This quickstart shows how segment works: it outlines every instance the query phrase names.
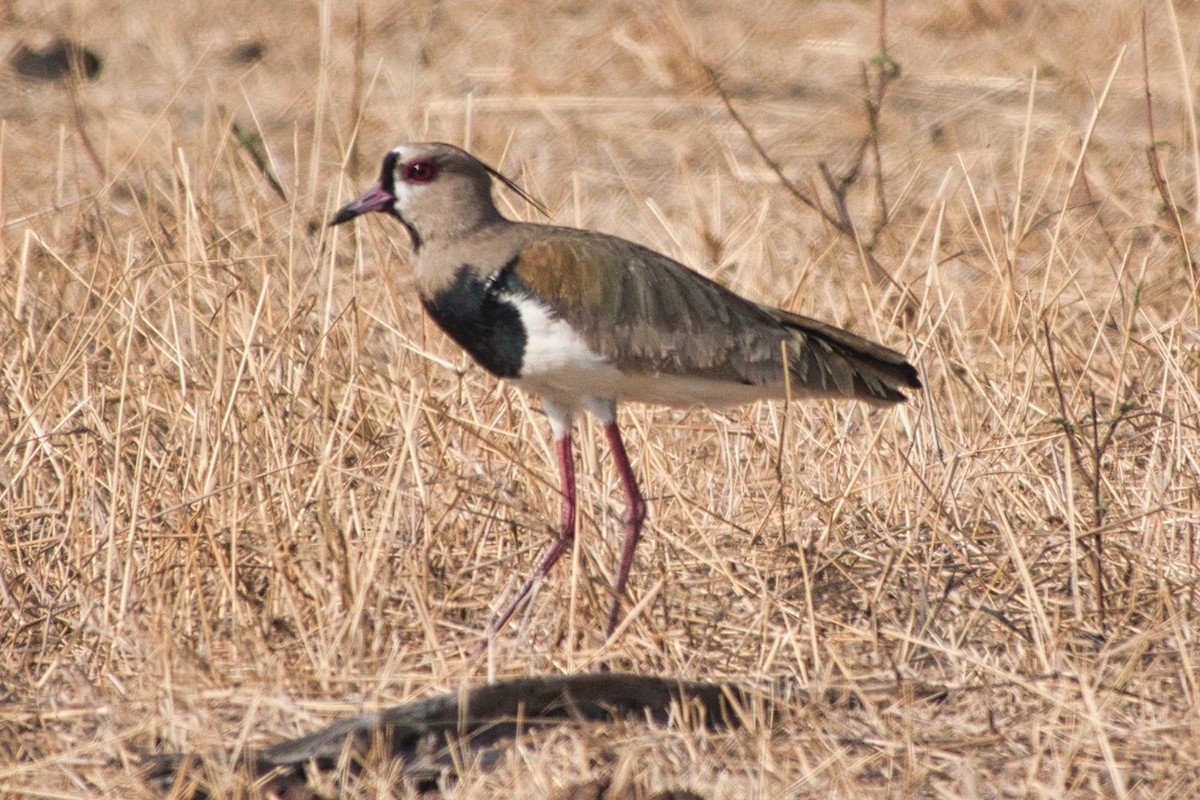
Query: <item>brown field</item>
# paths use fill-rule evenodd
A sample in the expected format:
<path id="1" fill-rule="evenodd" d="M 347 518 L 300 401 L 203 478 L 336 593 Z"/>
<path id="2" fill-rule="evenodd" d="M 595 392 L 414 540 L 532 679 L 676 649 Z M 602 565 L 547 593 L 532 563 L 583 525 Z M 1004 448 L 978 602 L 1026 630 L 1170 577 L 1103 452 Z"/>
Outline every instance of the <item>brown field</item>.
<path id="1" fill-rule="evenodd" d="M 573 725 L 526 737 L 490 769 L 468 759 L 448 796 L 544 798 L 592 778 L 612 777 L 633 798 L 676 787 L 707 797 L 1194 797 L 1200 795 L 1200 617 L 1196 541 L 1200 528 L 1200 194 L 1194 87 L 1200 82 L 1200 4 L 1148 1 L 1124 2 L 898 1 L 887 6 L 886 47 L 902 72 L 888 84 L 866 160 L 844 198 L 861 245 L 792 195 L 725 107 L 706 66 L 789 183 L 836 215 L 820 166 L 841 177 L 869 133 L 863 74 L 877 82 L 878 3 L 382 3 L 9 1 L 0 5 L 0 50 L 68 34 L 104 58 L 96 81 L 36 81 L 0 67 L 0 797 L 151 797 L 136 763 L 145 752 L 223 753 L 299 735 L 340 716 L 512 676 L 615 669 L 808 692 L 808 697 L 734 732 L 648 724 Z M 600 637 L 620 533 L 621 492 L 598 428 L 579 429 L 580 543 L 482 659 L 485 624 L 547 542 L 559 503 L 550 434 L 535 401 L 485 375 L 423 316 L 410 285 L 403 229 L 381 216 L 330 231 L 330 211 L 370 183 L 387 148 L 417 138 L 461 143 L 512 176 L 549 207 L 554 221 L 612 232 L 662 250 L 747 295 L 840 324 L 911 354 L 928 388 L 892 411 L 828 401 L 710 411 L 625 407 L 621 422 L 651 509 L 618 636 Z M 385 772 L 322 791 L 386 796 Z M 539 218 L 515 195 L 499 193 L 512 215 Z M 233 786 L 217 757 L 208 767 L 220 792 Z M 870 277 L 867 251 L 887 274 Z"/>

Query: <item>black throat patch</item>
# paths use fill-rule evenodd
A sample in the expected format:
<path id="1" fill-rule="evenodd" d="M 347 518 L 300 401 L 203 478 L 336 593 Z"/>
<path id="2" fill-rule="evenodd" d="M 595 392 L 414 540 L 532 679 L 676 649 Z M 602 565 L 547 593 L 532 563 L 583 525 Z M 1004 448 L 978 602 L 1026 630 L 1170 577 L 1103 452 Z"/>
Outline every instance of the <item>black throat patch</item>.
<path id="1" fill-rule="evenodd" d="M 513 260 L 487 281 L 481 280 L 469 264 L 460 266 L 452 283 L 429 298 L 422 298 L 423 306 L 432 319 L 482 366 L 498 378 L 520 378 L 527 341 L 527 335 L 517 307 L 501 295 L 512 281 Z"/>

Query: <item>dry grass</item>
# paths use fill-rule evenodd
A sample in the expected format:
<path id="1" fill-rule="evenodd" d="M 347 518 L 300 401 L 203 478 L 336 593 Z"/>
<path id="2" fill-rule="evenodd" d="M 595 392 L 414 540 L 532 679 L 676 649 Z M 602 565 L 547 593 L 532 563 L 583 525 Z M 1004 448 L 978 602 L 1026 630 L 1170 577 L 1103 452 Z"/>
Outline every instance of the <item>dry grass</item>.
<path id="1" fill-rule="evenodd" d="M 589 669 L 601 661 L 643 672 L 837 691 L 854 703 L 798 705 L 779 725 L 716 735 L 678 728 L 567 729 L 533 738 L 495 769 L 468 768 L 452 796 L 541 797 L 569 782 L 610 774 L 643 787 L 687 786 L 713 798 L 839 796 L 1194 796 L 1200 792 L 1200 692 L 1196 672 L 1200 309 L 1192 253 L 1200 208 L 1188 86 L 1195 86 L 1200 7 L 1149 1 L 1148 60 L 1163 178 L 1181 213 L 1166 207 L 1148 169 L 1139 8 L 1116 0 L 1054 3 L 1033 12 L 1017 2 L 893 3 L 887 20 L 890 50 L 903 69 L 881 112 L 881 150 L 892 217 L 873 254 L 917 300 L 867 282 L 856 249 L 783 191 L 704 81 L 695 53 L 718 70 L 740 111 L 790 178 L 808 188 L 820 163 L 845 164 L 864 129 L 860 65 L 877 52 L 874 3 L 668 5 L 651 13 L 638 4 L 385 3 L 305 4 L 274 12 L 257 3 L 15 3 L 0 6 L 0 47 L 48 30 L 80 37 L 106 58 L 101 79 L 73 90 L 0 73 L 0 347 L 0 796 L 146 796 L 132 759 L 150 749 L 220 751 L 303 733 L 338 715 L 502 676 Z M 416 137 L 465 143 L 544 199 L 557 221 L 609 230 L 668 252 L 750 295 L 829 319 L 909 351 L 929 388 L 907 408 L 877 413 L 847 404 L 763 405 L 721 412 L 627 408 L 621 416 L 651 507 L 622 635 L 606 646 L 599 639 L 619 528 L 620 493 L 597 430 L 581 430 L 582 542 L 484 661 L 472 657 L 489 616 L 543 547 L 557 506 L 549 433 L 532 400 L 482 374 L 423 318 L 408 284 L 404 235 L 385 219 L 334 232 L 321 225 L 337 202 L 367 183 L 387 146 Z M 282 202 L 230 129 L 261 135 L 288 199 Z M 849 206 L 865 224 L 877 208 L 865 178 Z M 267 45 L 261 63 L 232 59 L 234 46 L 252 40 Z"/>

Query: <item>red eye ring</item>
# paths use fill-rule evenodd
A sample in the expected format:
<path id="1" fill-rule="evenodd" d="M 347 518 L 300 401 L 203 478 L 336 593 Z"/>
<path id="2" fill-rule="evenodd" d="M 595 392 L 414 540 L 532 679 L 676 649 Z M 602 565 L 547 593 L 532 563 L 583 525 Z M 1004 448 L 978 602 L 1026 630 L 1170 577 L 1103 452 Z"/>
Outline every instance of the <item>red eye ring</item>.
<path id="1" fill-rule="evenodd" d="M 416 160 L 403 164 L 401 170 L 402 178 L 405 182 L 418 184 L 429 183 L 437 177 L 439 170 L 438 163 L 434 160 L 429 158 Z"/>

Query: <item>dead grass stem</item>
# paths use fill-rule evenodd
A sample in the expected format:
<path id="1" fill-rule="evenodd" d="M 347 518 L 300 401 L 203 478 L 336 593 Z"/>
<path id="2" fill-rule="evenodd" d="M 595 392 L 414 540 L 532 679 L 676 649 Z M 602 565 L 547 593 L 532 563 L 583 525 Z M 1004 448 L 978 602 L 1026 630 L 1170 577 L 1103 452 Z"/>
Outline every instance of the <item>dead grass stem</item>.
<path id="1" fill-rule="evenodd" d="M 89 44 L 108 46 L 100 79 L 67 85 L 0 81 L 0 555 L 0 796 L 146 796 L 135 758 L 157 749 L 217 753 L 301 734 L 337 716 L 508 676 L 613 667 L 692 679 L 731 679 L 769 691 L 804 688 L 810 700 L 738 733 L 679 725 L 576 726 L 528 737 L 495 765 L 465 757 L 452 796 L 538 797 L 596 777 L 649 790 L 686 787 L 707 797 L 910 796 L 1191 796 L 1200 791 L 1196 622 L 1200 454 L 1196 278 L 1191 256 L 1200 179 L 1189 54 L 1200 11 L 1186 4 L 1144 19 L 1120 2 L 890 4 L 885 53 L 901 66 L 874 121 L 864 119 L 861 64 L 880 52 L 878 4 L 756 4 L 658 14 L 606 4 L 438 4 L 412 9 L 366 1 L 281 9 L 253 4 L 73 4 Z M 323 226 L 339 195 L 370 180 L 385 149 L 406 138 L 462 140 L 518 178 L 561 222 L 609 230 L 665 251 L 751 296 L 833 321 L 909 352 L 928 388 L 908 406 L 885 412 L 819 401 L 718 411 L 623 408 L 621 420 L 651 508 L 618 638 L 599 639 L 620 522 L 619 487 L 595 426 L 581 428 L 579 545 L 485 658 L 474 658 L 493 608 L 537 557 L 558 508 L 549 437 L 534 402 L 476 370 L 422 315 L 408 284 L 406 240 L 386 219 L 332 231 Z M 867 134 L 873 185 L 842 200 L 895 284 L 867 280 L 856 243 L 779 188 L 780 177 L 807 194 L 823 164 L 851 164 Z M 63 11 L 13 5 L 11 35 L 68 23 Z M 386 770 L 358 784 L 331 776 L 328 792 L 407 795 Z M 695 52 L 719 69 L 721 94 L 745 122 L 740 128 L 696 71 Z M 231 55 L 248 37 L 266 46 L 253 64 Z M 237 779 L 216 757 L 204 769 L 218 787 Z"/>

